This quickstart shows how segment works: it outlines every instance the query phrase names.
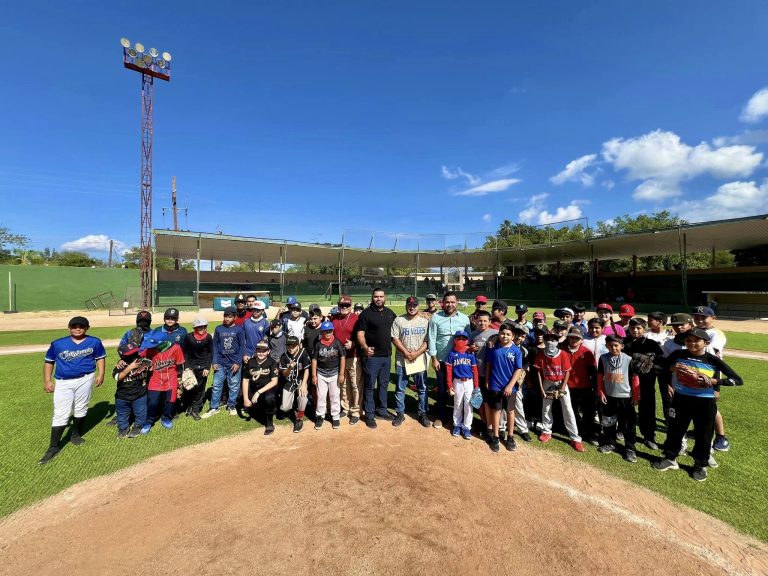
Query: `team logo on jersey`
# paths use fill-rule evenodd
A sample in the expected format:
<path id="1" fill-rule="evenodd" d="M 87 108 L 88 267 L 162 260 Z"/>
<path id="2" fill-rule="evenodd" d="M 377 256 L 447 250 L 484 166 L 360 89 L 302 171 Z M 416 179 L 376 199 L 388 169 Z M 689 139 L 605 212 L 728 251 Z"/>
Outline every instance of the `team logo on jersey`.
<path id="1" fill-rule="evenodd" d="M 233 348 L 232 344 L 233 344 L 234 337 L 230 336 L 224 338 L 223 343 L 225 351 L 226 350 L 232 350 Z"/>
<path id="2" fill-rule="evenodd" d="M 91 347 L 85 349 L 74 351 L 63 351 L 59 353 L 58 357 L 63 361 L 70 361 L 89 356 L 94 353 L 94 349 Z"/>

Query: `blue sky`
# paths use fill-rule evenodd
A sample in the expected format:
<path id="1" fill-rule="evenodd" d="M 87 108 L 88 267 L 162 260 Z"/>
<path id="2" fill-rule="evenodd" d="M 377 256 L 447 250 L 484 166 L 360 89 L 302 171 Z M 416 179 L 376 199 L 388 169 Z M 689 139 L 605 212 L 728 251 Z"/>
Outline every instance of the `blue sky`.
<path id="1" fill-rule="evenodd" d="M 308 241 L 339 242 L 343 233 L 357 245 L 374 232 L 382 244 L 393 234 L 469 233 L 475 240 L 495 231 L 504 219 L 540 224 L 580 217 L 594 221 L 668 208 L 693 222 L 767 212 L 766 155 L 768 148 L 767 2 L 660 1 L 334 2 L 280 2 L 20 2 L 0 20 L 0 46 L 13 70 L 4 74 L 0 115 L 0 192 L 4 204 L 0 224 L 31 237 L 34 248 L 86 248 L 99 255 L 110 237 L 124 247 L 138 244 L 139 195 L 140 77 L 121 66 L 121 36 L 174 54 L 171 83 L 157 82 L 155 92 L 154 225 L 163 226 L 162 207 L 170 207 L 171 176 L 177 176 L 182 227 L 193 230 Z"/>

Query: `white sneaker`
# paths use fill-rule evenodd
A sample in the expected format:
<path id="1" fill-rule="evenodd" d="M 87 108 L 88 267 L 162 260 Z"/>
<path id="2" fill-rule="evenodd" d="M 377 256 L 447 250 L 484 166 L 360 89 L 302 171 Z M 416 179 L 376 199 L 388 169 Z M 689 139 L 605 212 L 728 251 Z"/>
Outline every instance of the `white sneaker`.
<path id="1" fill-rule="evenodd" d="M 210 409 L 206 412 L 201 415 L 201 418 L 206 419 L 211 417 L 220 412 L 219 408 L 215 408 L 217 409 Z"/>
<path id="2" fill-rule="evenodd" d="M 229 416 L 237 416 L 238 414 L 236 408 L 232 408 L 228 409 Z"/>
<path id="3" fill-rule="evenodd" d="M 710 453 L 707 466 L 714 469 L 714 468 L 718 468 L 719 465 L 713 456 Z"/>

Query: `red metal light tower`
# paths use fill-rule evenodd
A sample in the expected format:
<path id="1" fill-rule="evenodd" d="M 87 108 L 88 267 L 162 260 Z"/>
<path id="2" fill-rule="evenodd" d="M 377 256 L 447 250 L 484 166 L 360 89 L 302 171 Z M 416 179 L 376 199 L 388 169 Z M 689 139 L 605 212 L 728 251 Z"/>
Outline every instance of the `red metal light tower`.
<path id="1" fill-rule="evenodd" d="M 170 81 L 171 54 L 167 52 L 159 53 L 157 49 L 151 47 L 146 53 L 143 44 L 137 42 L 132 46 L 128 39 L 122 38 L 120 42 L 123 48 L 123 59 L 124 67 L 141 73 L 142 77 L 141 107 L 142 111 L 141 163 L 140 192 L 140 246 L 141 262 L 140 267 L 142 302 L 142 308 L 152 307 L 152 258 L 151 241 L 152 219 L 152 159 L 153 137 L 153 83 L 155 78 Z"/>

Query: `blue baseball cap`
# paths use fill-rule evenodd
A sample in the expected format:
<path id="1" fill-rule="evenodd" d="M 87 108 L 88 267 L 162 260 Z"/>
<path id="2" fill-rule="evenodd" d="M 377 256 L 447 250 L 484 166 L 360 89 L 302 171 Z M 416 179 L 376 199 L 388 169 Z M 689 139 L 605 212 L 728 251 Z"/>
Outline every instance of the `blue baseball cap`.
<path id="1" fill-rule="evenodd" d="M 286 304 L 289 305 L 295 304 L 299 302 L 295 296 L 289 296 L 286 301 Z"/>
<path id="2" fill-rule="evenodd" d="M 711 317 L 715 316 L 714 310 L 712 308 L 704 306 L 698 306 L 693 309 L 692 315 L 697 315 Z"/>
<path id="3" fill-rule="evenodd" d="M 454 332 L 454 338 L 458 337 L 468 339 L 468 336 L 465 331 L 461 330 Z"/>
<path id="4" fill-rule="evenodd" d="M 334 327 L 332 322 L 328 321 L 325 321 L 321 323 L 320 328 L 321 331 L 326 331 L 330 330 L 330 331 L 334 330 Z"/>

